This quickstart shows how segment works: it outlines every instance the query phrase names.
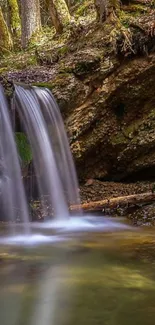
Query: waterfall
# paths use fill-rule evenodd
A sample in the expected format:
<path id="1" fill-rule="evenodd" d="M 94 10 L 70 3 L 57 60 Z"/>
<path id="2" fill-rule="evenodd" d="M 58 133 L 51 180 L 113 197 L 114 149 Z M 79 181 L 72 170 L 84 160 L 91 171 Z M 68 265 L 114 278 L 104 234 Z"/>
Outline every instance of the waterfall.
<path id="1" fill-rule="evenodd" d="M 0 244 L 31 245 L 50 242 L 57 242 L 69 240 L 68 233 L 73 233 L 85 231 L 96 231 L 115 229 L 128 229 L 129 227 L 120 223 L 115 222 L 93 216 L 85 216 L 80 213 L 80 215 L 71 217 L 69 209 L 69 204 L 79 204 L 80 200 L 76 175 L 73 159 L 71 154 L 67 137 L 63 121 L 57 104 L 53 96 L 49 90 L 43 88 L 15 85 L 15 89 L 13 101 L 13 106 L 19 116 L 23 130 L 26 134 L 30 144 L 31 148 L 34 167 L 39 189 L 40 199 L 43 203 L 46 215 L 55 220 L 41 224 L 39 223 L 34 223 L 34 228 L 29 222 L 28 206 L 26 201 L 19 159 L 10 118 L 7 100 L 2 87 L 0 85 L 0 203 L 1 215 L 5 214 L 5 219 L 12 220 L 14 225 L 18 218 L 23 221 L 22 226 L 25 234 L 21 234 L 21 228 L 11 227 L 15 231 L 9 236 L 0 237 Z M 46 235 L 46 228 L 53 230 L 51 235 Z M 36 233 L 36 229 L 42 229 L 43 233 Z"/>
<path id="2" fill-rule="evenodd" d="M 10 220 L 14 222 L 17 220 L 18 216 L 22 219 L 25 231 L 29 233 L 29 227 L 28 223 L 29 219 L 28 211 L 22 179 L 21 171 L 14 136 L 10 119 L 8 105 L 2 86 L 0 86 L 0 198 L 1 214 L 5 215 L 6 220 Z"/>
<path id="3" fill-rule="evenodd" d="M 40 102 L 42 110 L 47 126 L 48 131 L 50 135 L 51 144 L 55 155 L 56 163 L 59 169 L 60 176 L 62 181 L 62 184 L 66 193 L 67 199 L 70 204 L 80 204 L 79 187 L 75 168 L 72 155 L 70 149 L 68 140 L 63 121 L 59 108 L 54 97 L 50 91 L 46 89 L 35 87 L 34 90 Z"/>
<path id="4" fill-rule="evenodd" d="M 46 204 L 43 206 L 48 208 L 47 214 L 54 214 L 56 218 L 60 220 L 68 218 L 69 214 L 69 204 L 73 203 L 78 204 L 80 200 L 78 192 L 78 185 L 73 160 L 71 154 L 67 137 L 60 112 L 55 100 L 49 90 L 36 87 L 25 87 L 15 85 L 15 94 L 14 98 L 16 107 L 23 124 L 29 140 L 31 147 L 35 169 L 37 177 L 40 196 Z"/>

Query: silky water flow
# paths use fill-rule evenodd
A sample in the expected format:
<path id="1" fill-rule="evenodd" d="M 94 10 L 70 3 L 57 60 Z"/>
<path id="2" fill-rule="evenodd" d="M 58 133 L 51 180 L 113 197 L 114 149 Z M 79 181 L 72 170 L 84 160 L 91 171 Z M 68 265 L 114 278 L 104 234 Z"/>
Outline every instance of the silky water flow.
<path id="1" fill-rule="evenodd" d="M 18 113 L 24 131 L 30 144 L 31 148 L 39 192 L 39 199 L 42 204 L 44 214 L 47 218 L 47 221 L 43 223 L 32 223 L 30 227 L 29 219 L 28 206 L 26 201 L 21 172 L 20 164 L 10 118 L 8 104 L 2 87 L 0 87 L 0 99 L 1 125 L 0 130 L 1 134 L 0 149 L 0 158 L 1 170 L 0 185 L 1 213 L 5 213 L 6 219 L 16 222 L 19 218 L 23 223 L 19 230 L 17 225 L 11 229 L 18 229 L 18 235 L 7 238 L 0 238 L 0 243 L 27 244 L 34 244 L 59 241 L 66 239 L 66 232 L 74 232 L 104 230 L 126 228 L 127 226 L 117 222 L 104 218 L 92 216 L 83 216 L 81 210 L 78 211 L 78 215 L 71 216 L 69 208 L 70 204 L 80 204 L 79 188 L 74 164 L 66 132 L 59 108 L 51 92 L 47 89 L 27 86 L 15 85 L 15 89 L 13 103 L 13 107 Z M 38 233 L 38 229 L 44 228 L 53 229 L 59 234 L 49 236 Z M 20 232 L 22 227 L 24 230 L 24 234 Z"/>

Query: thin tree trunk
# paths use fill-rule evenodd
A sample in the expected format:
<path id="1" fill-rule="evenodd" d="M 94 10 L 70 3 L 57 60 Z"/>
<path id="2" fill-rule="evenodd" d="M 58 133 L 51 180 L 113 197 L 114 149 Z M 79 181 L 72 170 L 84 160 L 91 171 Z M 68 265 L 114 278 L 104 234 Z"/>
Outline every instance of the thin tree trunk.
<path id="1" fill-rule="evenodd" d="M 17 0 L 8 0 L 9 10 L 10 23 L 10 27 L 12 34 L 16 36 L 20 36 L 21 32 L 21 20 L 20 20 L 18 4 Z"/>
<path id="2" fill-rule="evenodd" d="M 86 203 L 79 205 L 73 205 L 69 208 L 74 211 L 77 210 L 82 209 L 86 211 L 100 211 L 106 208 L 113 209 L 118 208 L 116 207 L 121 207 L 129 205 L 133 205 L 140 204 L 149 203 L 155 201 L 155 193 L 149 192 L 151 193 L 146 193 L 130 195 L 126 196 L 119 197 L 106 199 L 105 200 L 97 201 Z"/>
<path id="3" fill-rule="evenodd" d="M 21 0 L 21 12 L 22 30 L 22 47 L 25 48 L 28 44 L 28 43 L 31 38 L 32 34 L 33 34 L 41 29 L 41 24 L 40 9 L 40 5 L 39 0 Z"/>
<path id="4" fill-rule="evenodd" d="M 52 22 L 55 28 L 57 33 L 62 33 L 63 29 L 63 27 L 69 23 L 70 21 L 70 16 L 68 8 L 66 3 L 65 0 L 48 0 L 49 7 L 49 11 L 51 16 Z"/>
<path id="5" fill-rule="evenodd" d="M 71 1 L 71 0 L 65 0 L 68 8 L 70 11 Z"/>
<path id="6" fill-rule="evenodd" d="M 0 7 L 0 52 L 4 52 L 12 49 L 13 45 L 10 33 L 9 32 L 6 22 L 5 22 L 1 6 Z"/>
<path id="7" fill-rule="evenodd" d="M 63 25 L 58 14 L 58 12 L 53 0 L 50 0 L 49 3 L 49 10 L 52 21 L 53 24 L 55 28 L 57 33 L 62 33 L 63 29 Z"/>
<path id="8" fill-rule="evenodd" d="M 105 21 L 109 16 L 111 19 L 114 14 L 115 10 L 117 10 L 120 6 L 120 0 L 94 0 L 95 7 L 97 16 L 97 21 L 99 21 L 101 23 Z"/>

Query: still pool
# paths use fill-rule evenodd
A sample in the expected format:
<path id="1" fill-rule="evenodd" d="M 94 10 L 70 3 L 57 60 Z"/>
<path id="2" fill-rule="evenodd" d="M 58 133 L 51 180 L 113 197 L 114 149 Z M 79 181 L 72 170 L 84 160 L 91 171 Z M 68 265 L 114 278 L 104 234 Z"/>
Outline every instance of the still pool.
<path id="1" fill-rule="evenodd" d="M 78 236 L 70 236 L 69 240 L 52 243 L 45 243 L 37 246 L 11 245 L 6 243 L 0 247 L 0 325 L 7 325 L 104 325 L 155 325 L 155 230 L 142 229 L 101 232 L 85 232 Z"/>

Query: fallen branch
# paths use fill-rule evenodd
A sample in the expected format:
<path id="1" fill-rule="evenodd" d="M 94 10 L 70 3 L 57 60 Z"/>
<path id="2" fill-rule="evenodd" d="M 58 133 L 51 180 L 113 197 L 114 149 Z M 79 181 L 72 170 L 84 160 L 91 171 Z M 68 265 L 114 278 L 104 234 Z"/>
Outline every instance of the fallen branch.
<path id="1" fill-rule="evenodd" d="M 71 211 L 75 211 L 81 209 L 85 211 L 100 211 L 107 208 L 109 209 L 113 209 L 121 207 L 126 207 L 126 206 L 142 204 L 150 203 L 154 201 L 155 201 L 155 193 L 150 192 L 150 193 L 135 194 L 133 195 L 123 196 L 114 198 L 104 199 L 106 200 L 97 201 L 86 203 L 79 205 L 72 205 L 70 208 Z"/>

